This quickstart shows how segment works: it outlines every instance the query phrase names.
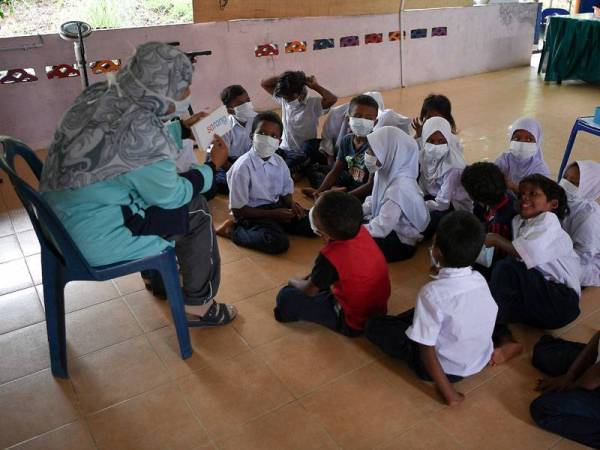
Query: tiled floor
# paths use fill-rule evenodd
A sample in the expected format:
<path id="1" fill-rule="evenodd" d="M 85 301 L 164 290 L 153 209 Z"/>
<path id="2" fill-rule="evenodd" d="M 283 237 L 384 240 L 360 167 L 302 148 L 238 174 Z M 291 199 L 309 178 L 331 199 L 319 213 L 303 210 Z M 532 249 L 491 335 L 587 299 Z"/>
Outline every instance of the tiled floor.
<path id="1" fill-rule="evenodd" d="M 574 448 L 579 446 L 533 427 L 527 405 L 536 396 L 532 389 L 538 373 L 530 366 L 528 353 L 506 365 L 489 369 L 457 385 L 467 398 L 456 410 L 444 407 L 431 385 L 419 383 L 406 367 L 383 356 L 363 339 L 350 340 L 310 324 L 281 325 L 271 318 L 276 291 L 290 276 L 306 274 L 321 244 L 316 240 L 293 238 L 289 253 L 275 257 L 237 248 L 231 242 L 220 240 L 223 279 L 218 299 L 236 304 L 240 315 L 230 327 L 191 331 L 195 352 L 189 360 L 181 361 L 167 305 L 146 292 L 137 274 L 107 283 L 74 283 L 67 288 L 67 328 L 71 380 L 55 380 L 50 373 L 40 285 L 39 248 L 29 222 L 6 180 L 0 187 L 0 448 L 39 449 L 222 449 L 503 448 Z M 550 166 L 556 172 L 574 117 L 591 113 L 600 100 L 598 88 L 574 84 L 548 86 L 539 81 L 533 69 L 521 68 L 383 93 L 387 104 L 407 115 L 417 115 L 423 96 L 434 91 L 450 96 L 468 161 L 492 157 L 506 147 L 506 129 L 511 121 L 525 114 L 539 118 L 546 132 L 543 147 Z M 413 260 L 389 266 L 394 288 L 390 302 L 391 312 L 400 312 L 414 305 L 417 290 L 427 281 L 427 251 L 423 245 Z M 583 342 L 600 326 L 600 289 L 585 290 L 580 318 L 556 333 Z M 579 136 L 575 156 L 597 159 L 598 139 Z M 541 332 L 519 327 L 518 334 L 529 351 Z M 226 218 L 226 198 L 211 202 L 216 222 Z"/>

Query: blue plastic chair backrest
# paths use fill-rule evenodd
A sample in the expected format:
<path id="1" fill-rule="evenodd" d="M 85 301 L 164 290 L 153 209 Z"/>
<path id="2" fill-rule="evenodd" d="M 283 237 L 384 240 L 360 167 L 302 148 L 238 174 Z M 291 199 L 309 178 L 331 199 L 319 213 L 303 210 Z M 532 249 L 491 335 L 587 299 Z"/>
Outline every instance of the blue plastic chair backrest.
<path id="1" fill-rule="evenodd" d="M 69 270 L 84 276 L 91 276 L 91 268 L 60 221 L 40 194 L 17 174 L 15 168 L 15 156 L 21 156 L 39 180 L 43 169 L 43 164 L 31 149 L 21 141 L 5 136 L 0 136 L 0 146 L 4 148 L 0 153 L 0 168 L 7 173 L 19 197 L 29 216 L 41 245 L 53 253 Z"/>
<path id="2" fill-rule="evenodd" d="M 544 24 L 547 17 L 557 15 L 567 15 L 571 14 L 567 10 L 560 8 L 548 8 L 543 10 L 541 14 L 540 20 L 540 22 L 542 26 Z"/>

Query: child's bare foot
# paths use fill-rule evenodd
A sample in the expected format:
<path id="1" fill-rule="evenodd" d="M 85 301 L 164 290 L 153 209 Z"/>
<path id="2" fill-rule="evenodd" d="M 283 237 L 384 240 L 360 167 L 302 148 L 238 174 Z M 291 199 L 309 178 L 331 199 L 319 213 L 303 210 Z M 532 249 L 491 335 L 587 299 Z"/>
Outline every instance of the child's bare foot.
<path id="1" fill-rule="evenodd" d="M 524 347 L 520 343 L 513 341 L 508 341 L 501 344 L 501 345 L 494 349 L 490 360 L 489 365 L 494 366 L 505 362 L 517 356 L 522 353 Z"/>
<path id="2" fill-rule="evenodd" d="M 231 239 L 232 234 L 235 223 L 232 219 L 228 219 L 224 222 L 215 230 L 217 235 L 222 237 L 224 238 Z"/>
<path id="3" fill-rule="evenodd" d="M 308 187 L 306 188 L 302 188 L 301 190 L 302 194 L 309 198 L 314 199 L 316 194 L 317 190 L 313 188 Z"/>

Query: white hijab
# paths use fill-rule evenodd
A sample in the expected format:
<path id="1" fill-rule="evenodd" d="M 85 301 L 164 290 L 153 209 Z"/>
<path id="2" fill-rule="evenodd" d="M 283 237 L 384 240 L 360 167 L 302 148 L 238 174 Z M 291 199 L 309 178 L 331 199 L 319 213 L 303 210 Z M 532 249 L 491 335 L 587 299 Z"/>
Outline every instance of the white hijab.
<path id="1" fill-rule="evenodd" d="M 578 196 L 587 200 L 596 201 L 600 195 L 600 163 L 589 160 L 582 161 L 575 161 L 579 167 L 580 175 L 580 181 L 578 189 Z"/>
<path id="2" fill-rule="evenodd" d="M 449 151 L 442 159 L 438 160 L 428 158 L 425 150 L 420 152 L 421 174 L 429 183 L 440 178 L 453 168 L 464 169 L 466 163 L 462 154 L 462 149 L 458 137 L 452 133 L 450 123 L 445 119 L 441 117 L 430 117 L 424 124 L 422 130 L 422 135 L 423 149 L 430 136 L 437 131 L 441 132 L 448 142 Z"/>
<path id="3" fill-rule="evenodd" d="M 409 221 L 417 230 L 422 231 L 426 228 L 429 222 L 429 214 L 423 199 L 423 194 L 416 181 L 418 174 L 418 148 L 416 142 L 406 133 L 396 127 L 383 127 L 368 135 L 367 139 L 371 148 L 381 165 L 380 169 L 375 174 L 372 195 L 372 215 L 377 216 L 385 200 L 389 200 L 398 204 Z"/>

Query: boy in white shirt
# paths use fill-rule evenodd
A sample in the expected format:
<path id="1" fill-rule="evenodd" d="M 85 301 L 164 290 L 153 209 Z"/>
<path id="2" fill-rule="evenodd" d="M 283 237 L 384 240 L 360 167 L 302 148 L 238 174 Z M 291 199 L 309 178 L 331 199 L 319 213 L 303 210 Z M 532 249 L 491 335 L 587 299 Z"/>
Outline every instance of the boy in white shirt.
<path id="1" fill-rule="evenodd" d="M 261 85 L 282 108 L 282 117 L 284 129 L 281 145 L 282 154 L 288 166 L 294 175 L 300 173 L 310 163 L 327 164 L 326 156 L 319 151 L 319 141 L 317 137 L 317 132 L 319 117 L 327 112 L 329 108 L 336 103 L 337 97 L 319 84 L 314 76 L 307 77 L 303 71 L 287 71 L 280 75 L 262 81 Z M 308 97 L 308 88 L 315 91 L 322 97 Z"/>
<path id="2" fill-rule="evenodd" d="M 496 347 L 492 356 L 491 364 L 499 364 L 521 353 L 523 346 L 515 341 L 508 327 L 508 323 L 522 323 L 544 329 L 557 329 L 570 323 L 579 315 L 580 279 L 580 269 L 579 259 L 573 248 L 572 241 L 559 222 L 568 212 L 566 192 L 555 182 L 539 173 L 523 178 L 519 184 L 519 214 L 512 219 L 513 237 L 512 242 L 494 233 L 488 233 L 485 245 L 499 249 L 509 256 L 498 262 L 493 268 L 490 281 L 490 290 L 499 307 L 498 318 L 494 332 L 494 340 Z"/>
<path id="3" fill-rule="evenodd" d="M 497 312 L 497 308 L 484 278 L 470 267 L 478 256 L 485 239 L 484 227 L 473 214 L 463 211 L 457 211 L 448 214 L 440 221 L 431 252 L 441 267 L 438 279 L 425 285 L 418 294 L 416 308 L 396 316 L 385 316 L 375 317 L 368 321 L 365 332 L 368 339 L 389 355 L 406 361 L 421 379 L 434 382 L 447 404 L 451 406 L 461 403 L 464 399 L 464 395 L 456 391 L 451 384 L 480 371 L 488 364 L 493 350 L 492 334 Z"/>

